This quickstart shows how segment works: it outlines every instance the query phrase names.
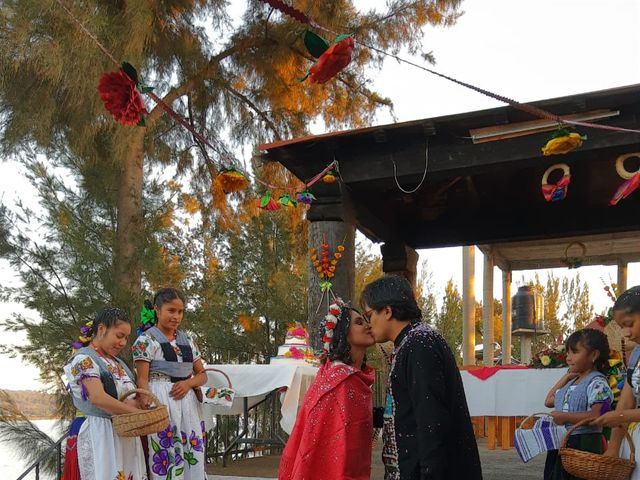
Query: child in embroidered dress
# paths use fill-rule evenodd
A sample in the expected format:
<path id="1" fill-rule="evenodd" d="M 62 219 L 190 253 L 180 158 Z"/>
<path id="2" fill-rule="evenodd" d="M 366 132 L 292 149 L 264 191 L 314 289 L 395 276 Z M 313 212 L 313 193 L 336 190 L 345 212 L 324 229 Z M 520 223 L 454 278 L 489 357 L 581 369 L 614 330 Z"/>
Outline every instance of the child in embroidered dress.
<path id="1" fill-rule="evenodd" d="M 124 362 L 116 357 L 126 344 L 131 330 L 131 323 L 126 313 L 118 308 L 110 308 L 99 311 L 94 320 L 84 327 L 79 341 L 73 344 L 78 350 L 64 367 L 64 371 L 74 403 L 78 411 L 72 424 L 66 450 L 63 480 L 147 480 L 144 456 L 140 439 L 119 437 L 114 431 L 111 420 L 111 415 L 141 412 L 137 400 L 118 401 L 121 395 L 136 388 L 133 375 Z"/>
<path id="2" fill-rule="evenodd" d="M 627 368 L 627 377 L 615 411 L 610 412 L 594 420 L 593 424 L 602 427 L 611 427 L 612 431 L 608 449 L 604 454 L 610 456 L 619 456 L 626 459 L 630 459 L 630 447 L 624 436 L 624 429 L 628 429 L 636 448 L 635 461 L 637 465 L 640 461 L 640 423 L 640 376 L 640 345 L 632 351 Z M 617 299 L 614 305 L 614 320 L 622 327 L 624 337 L 636 342 L 640 342 L 640 286 L 635 286 L 622 293 Z M 640 480 L 640 468 L 636 467 L 629 480 Z"/>
<path id="3" fill-rule="evenodd" d="M 609 347 L 607 337 L 603 332 L 593 329 L 583 329 L 573 333 L 566 341 L 568 372 L 550 390 L 545 401 L 545 406 L 556 408 L 550 414 L 558 425 L 564 424 L 568 428 L 587 418 L 596 418 L 609 410 L 613 401 L 613 395 L 604 372 L 608 370 Z M 567 447 L 600 454 L 604 451 L 605 440 L 600 426 L 583 426 L 575 430 L 568 442 Z M 547 455 L 544 473 L 544 480 L 568 480 L 577 478 L 570 475 L 563 469 L 558 450 L 550 450 Z"/>
<path id="4" fill-rule="evenodd" d="M 145 304 L 147 309 L 153 306 L 155 325 L 139 335 L 132 348 L 140 388 L 149 389 L 169 410 L 170 424 L 166 430 L 148 437 L 150 471 L 152 480 L 201 480 L 205 478 L 205 438 L 206 434 L 201 412 L 201 406 L 194 390 L 206 383 L 207 378 L 198 348 L 190 337 L 179 329 L 184 314 L 185 298 L 177 289 L 165 288 L 156 293 L 152 305 Z"/>

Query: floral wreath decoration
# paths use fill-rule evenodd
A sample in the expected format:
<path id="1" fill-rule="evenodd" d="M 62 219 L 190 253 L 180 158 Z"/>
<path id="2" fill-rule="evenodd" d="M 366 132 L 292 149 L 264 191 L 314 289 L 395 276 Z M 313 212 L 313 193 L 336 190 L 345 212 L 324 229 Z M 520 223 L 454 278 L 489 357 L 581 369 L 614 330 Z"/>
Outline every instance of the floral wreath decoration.
<path id="1" fill-rule="evenodd" d="M 328 313 L 325 317 L 324 325 L 323 346 L 323 353 L 328 354 L 330 349 L 330 346 L 334 333 L 336 327 L 343 310 L 347 306 L 341 298 L 337 298 L 330 304 Z"/>

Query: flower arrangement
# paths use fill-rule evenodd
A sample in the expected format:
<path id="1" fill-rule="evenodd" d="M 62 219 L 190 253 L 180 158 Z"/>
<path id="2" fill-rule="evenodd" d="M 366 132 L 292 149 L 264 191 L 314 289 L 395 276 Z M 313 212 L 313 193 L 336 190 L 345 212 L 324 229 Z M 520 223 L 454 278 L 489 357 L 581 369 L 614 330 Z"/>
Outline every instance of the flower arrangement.
<path id="1" fill-rule="evenodd" d="M 305 357 L 305 352 L 302 350 L 296 347 L 292 347 L 283 355 L 287 358 L 300 359 L 304 359 Z"/>
<path id="2" fill-rule="evenodd" d="M 570 132 L 564 128 L 558 128 L 552 135 L 550 139 L 542 149 L 543 156 L 564 154 L 568 153 L 580 147 L 587 137 L 575 132 Z"/>
<path id="3" fill-rule="evenodd" d="M 310 54 L 317 60 L 307 73 L 301 80 L 302 82 L 308 78 L 313 83 L 323 84 L 333 78 L 351 62 L 353 49 L 354 49 L 355 43 L 352 37 L 348 35 L 339 35 L 331 45 L 325 39 L 311 31 L 306 31 L 304 37 L 304 44 Z"/>
<path id="4" fill-rule="evenodd" d="M 535 368 L 559 368 L 567 366 L 566 359 L 566 353 L 564 345 L 559 345 L 543 350 L 535 355 L 532 360 L 531 366 Z"/>
<path id="5" fill-rule="evenodd" d="M 144 114 L 148 113 L 142 101 L 141 93 L 145 93 L 152 90 L 152 88 L 139 85 L 137 73 L 134 67 L 127 63 L 123 63 L 121 68 L 117 71 L 104 73 L 100 79 L 98 89 L 100 97 L 109 113 L 120 123 L 126 125 L 144 125 Z"/>
<path id="6" fill-rule="evenodd" d="M 327 279 L 330 281 L 335 275 L 335 271 L 345 249 L 344 245 L 338 245 L 332 256 L 329 251 L 329 246 L 325 241 L 321 245 L 321 249 L 320 256 L 318 256 L 318 251 L 314 248 L 310 249 L 311 260 L 320 279 Z"/>
<path id="7" fill-rule="evenodd" d="M 261 209 L 269 211 L 273 211 L 278 210 L 280 206 L 271 196 L 271 192 L 267 190 L 263 195 L 259 201 L 257 202 L 257 206 Z"/>
<path id="8" fill-rule="evenodd" d="M 221 169 L 215 181 L 220 184 L 225 194 L 237 192 L 241 191 L 247 188 L 250 183 L 244 174 L 233 167 L 226 167 Z"/>

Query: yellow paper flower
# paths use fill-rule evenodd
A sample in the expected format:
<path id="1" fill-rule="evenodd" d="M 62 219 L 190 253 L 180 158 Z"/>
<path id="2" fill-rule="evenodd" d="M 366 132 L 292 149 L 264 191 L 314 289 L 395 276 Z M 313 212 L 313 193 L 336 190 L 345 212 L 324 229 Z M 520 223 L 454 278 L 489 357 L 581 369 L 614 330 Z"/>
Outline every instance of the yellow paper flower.
<path id="1" fill-rule="evenodd" d="M 544 366 L 548 366 L 551 362 L 551 358 L 547 355 L 544 355 L 540 357 L 541 364 Z"/>
<path id="2" fill-rule="evenodd" d="M 542 149 L 543 156 L 565 154 L 579 148 L 583 142 L 583 137 L 578 133 L 573 132 L 563 136 L 559 136 L 548 141 L 546 145 Z"/>

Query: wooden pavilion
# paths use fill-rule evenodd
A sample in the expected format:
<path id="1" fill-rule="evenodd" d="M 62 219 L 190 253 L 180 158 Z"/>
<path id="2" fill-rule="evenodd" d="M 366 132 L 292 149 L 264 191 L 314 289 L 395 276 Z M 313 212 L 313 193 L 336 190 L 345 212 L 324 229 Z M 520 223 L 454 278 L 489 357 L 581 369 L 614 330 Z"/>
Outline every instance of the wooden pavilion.
<path id="1" fill-rule="evenodd" d="M 580 148 L 566 155 L 543 157 L 540 151 L 557 125 L 547 120 L 539 120 L 510 106 L 480 111 L 293 139 L 259 146 L 260 156 L 266 161 L 278 161 L 300 179 L 307 181 L 336 159 L 341 181 L 331 184 L 317 183 L 312 189 L 317 199 L 308 211 L 310 247 L 318 247 L 324 237 L 333 248 L 344 241 L 346 252 L 333 280 L 334 293 L 352 299 L 354 288 L 354 237 L 356 228 L 373 241 L 381 244 L 384 272 L 405 275 L 415 283 L 418 249 L 478 245 L 484 256 L 484 359 L 493 359 L 493 266 L 499 266 L 504 275 L 503 351 L 510 352 L 511 319 L 510 296 L 511 272 L 515 270 L 560 267 L 571 242 L 580 242 L 585 246 L 583 265 L 614 264 L 619 266 L 619 285 L 626 285 L 626 263 L 640 260 L 640 191 L 612 207 L 608 203 L 623 180 L 616 172 L 615 161 L 621 155 L 640 151 L 640 134 L 588 128 L 577 129 L 589 137 Z M 535 102 L 539 107 L 569 119 L 631 129 L 640 129 L 640 84 Z M 475 342 L 473 322 L 473 248 L 465 248 L 463 261 L 465 308 L 464 341 L 464 363 L 473 363 Z M 547 203 L 541 192 L 541 178 L 548 167 L 562 161 L 571 168 L 571 181 L 566 199 Z M 321 296 L 317 277 L 310 272 L 309 325 L 313 332 L 323 312 L 317 309 Z M 631 157 L 624 164 L 627 171 L 640 170 L 640 159 Z"/>

